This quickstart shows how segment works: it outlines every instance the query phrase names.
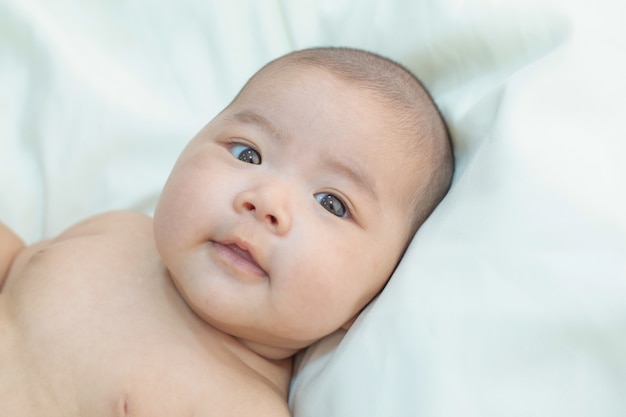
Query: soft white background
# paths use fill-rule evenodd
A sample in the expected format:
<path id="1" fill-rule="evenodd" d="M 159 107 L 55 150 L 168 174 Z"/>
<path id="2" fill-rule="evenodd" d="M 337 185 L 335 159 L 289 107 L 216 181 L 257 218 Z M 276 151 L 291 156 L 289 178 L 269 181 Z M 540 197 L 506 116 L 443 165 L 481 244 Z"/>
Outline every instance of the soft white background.
<path id="1" fill-rule="evenodd" d="M 348 45 L 374 50 L 404 63 L 425 81 L 448 119 L 454 137 L 458 167 L 450 195 L 419 232 L 387 288 L 345 336 L 335 335 L 302 354 L 290 401 L 296 416 L 625 416 L 626 410 L 626 5 L 622 0 L 567 1 L 489 0 L 231 0 L 227 1 L 67 0 L 0 0 L 0 217 L 29 242 L 55 234 L 76 221 L 105 210 L 130 208 L 150 213 L 175 158 L 190 137 L 227 104 L 249 76 L 267 61 L 294 49 L 319 45 Z"/>

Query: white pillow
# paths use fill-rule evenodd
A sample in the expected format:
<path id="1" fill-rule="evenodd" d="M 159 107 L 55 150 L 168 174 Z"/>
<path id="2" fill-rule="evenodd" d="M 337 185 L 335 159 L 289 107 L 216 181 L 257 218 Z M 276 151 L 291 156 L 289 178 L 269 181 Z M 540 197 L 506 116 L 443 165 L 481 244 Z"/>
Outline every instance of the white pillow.
<path id="1" fill-rule="evenodd" d="M 151 212 L 174 160 L 189 138 L 230 100 L 250 75 L 266 62 L 293 49 L 321 45 L 355 46 L 381 53 L 405 64 L 422 78 L 442 108 L 454 137 L 458 168 L 450 194 L 417 235 L 386 289 L 346 334 L 335 334 L 301 354 L 289 399 L 296 416 L 573 416 L 626 415 L 626 330 L 626 205 L 624 201 L 625 109 L 626 37 L 624 3 L 607 0 L 586 1 L 400 0 L 243 0 L 226 2 L 137 0 L 132 2 L 92 1 L 81 5 L 41 0 L 5 0 L 0 8 L 0 217 L 29 241 L 49 236 L 92 214 L 121 207 Z"/>

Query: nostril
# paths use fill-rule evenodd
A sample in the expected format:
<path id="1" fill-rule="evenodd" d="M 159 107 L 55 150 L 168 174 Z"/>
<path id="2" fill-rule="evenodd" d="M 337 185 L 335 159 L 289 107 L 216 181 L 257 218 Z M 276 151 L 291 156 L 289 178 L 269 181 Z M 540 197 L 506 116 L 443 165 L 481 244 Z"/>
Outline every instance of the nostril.
<path id="1" fill-rule="evenodd" d="M 268 215 L 267 217 L 272 225 L 276 225 L 278 222 L 277 218 L 273 215 Z"/>
<path id="2" fill-rule="evenodd" d="M 253 211 L 255 210 L 255 206 L 251 203 L 249 202 L 245 202 L 243 205 L 244 209 L 248 211 Z"/>

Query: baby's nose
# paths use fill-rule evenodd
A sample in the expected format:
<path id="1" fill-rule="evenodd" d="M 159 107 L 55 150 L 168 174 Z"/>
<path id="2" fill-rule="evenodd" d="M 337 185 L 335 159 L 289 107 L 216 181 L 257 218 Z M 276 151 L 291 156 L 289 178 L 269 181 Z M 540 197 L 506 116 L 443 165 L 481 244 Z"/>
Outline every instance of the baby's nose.
<path id="1" fill-rule="evenodd" d="M 234 202 L 235 210 L 241 214 L 251 214 L 259 221 L 264 223 L 275 233 L 282 235 L 288 232 L 291 227 L 291 216 L 287 207 L 288 203 L 285 192 L 274 187 L 257 187 L 259 188 L 243 191 L 237 195 Z"/>

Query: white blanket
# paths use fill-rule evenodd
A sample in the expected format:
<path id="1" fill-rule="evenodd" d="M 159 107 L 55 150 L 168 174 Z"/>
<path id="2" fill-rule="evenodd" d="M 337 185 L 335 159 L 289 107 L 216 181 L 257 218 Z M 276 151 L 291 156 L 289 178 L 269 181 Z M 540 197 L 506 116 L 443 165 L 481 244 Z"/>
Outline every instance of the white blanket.
<path id="1" fill-rule="evenodd" d="M 150 213 L 176 156 L 194 133 L 228 103 L 247 78 L 265 62 L 291 50 L 320 45 L 356 46 L 378 52 L 404 63 L 424 80 L 445 114 L 454 137 L 457 170 L 450 194 L 418 233 L 388 286 L 346 335 L 335 334 L 301 354 L 289 399 L 295 416 L 376 416 L 483 417 L 626 416 L 626 3 L 620 0 L 501 0 L 231 0 L 135 1 L 0 0 L 0 217 L 29 242 L 57 233 L 80 219 L 105 210 L 128 208 Z"/>

